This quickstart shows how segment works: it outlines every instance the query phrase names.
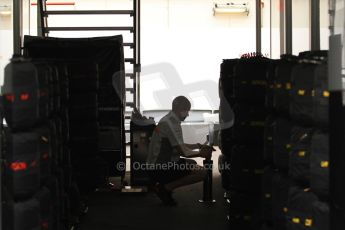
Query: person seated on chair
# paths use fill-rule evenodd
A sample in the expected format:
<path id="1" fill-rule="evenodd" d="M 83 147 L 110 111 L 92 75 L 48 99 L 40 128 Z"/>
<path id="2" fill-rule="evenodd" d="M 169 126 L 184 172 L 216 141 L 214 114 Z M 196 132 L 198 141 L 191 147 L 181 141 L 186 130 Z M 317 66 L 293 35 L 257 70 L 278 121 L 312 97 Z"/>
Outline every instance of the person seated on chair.
<path id="1" fill-rule="evenodd" d="M 177 96 L 172 103 L 172 111 L 171 111 L 161 119 L 152 134 L 147 161 L 148 165 L 153 166 L 151 170 L 148 170 L 148 174 L 155 184 L 154 189 L 155 192 L 165 205 L 175 205 L 178 203 L 173 199 L 172 194 L 173 190 L 179 187 L 196 183 L 204 180 L 206 176 L 206 171 L 202 166 L 197 165 L 196 161 L 187 158 L 201 157 L 210 159 L 212 154 L 213 148 L 206 145 L 196 144 L 187 144 L 183 142 L 183 137 L 181 125 L 181 121 L 184 121 L 189 114 L 191 107 L 190 101 L 185 96 Z"/>

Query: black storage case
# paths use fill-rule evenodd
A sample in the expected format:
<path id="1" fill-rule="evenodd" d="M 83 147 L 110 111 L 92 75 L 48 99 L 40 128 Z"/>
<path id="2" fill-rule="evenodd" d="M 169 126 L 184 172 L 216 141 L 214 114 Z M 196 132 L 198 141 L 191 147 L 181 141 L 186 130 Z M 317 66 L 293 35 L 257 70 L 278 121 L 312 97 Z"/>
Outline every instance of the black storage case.
<path id="1" fill-rule="evenodd" d="M 130 136 L 131 140 L 131 185 L 149 185 L 152 183 L 150 178 L 145 167 L 149 149 L 150 139 L 154 130 L 156 126 L 154 119 L 144 119 L 140 120 L 132 119 L 130 124 L 131 130 Z"/>

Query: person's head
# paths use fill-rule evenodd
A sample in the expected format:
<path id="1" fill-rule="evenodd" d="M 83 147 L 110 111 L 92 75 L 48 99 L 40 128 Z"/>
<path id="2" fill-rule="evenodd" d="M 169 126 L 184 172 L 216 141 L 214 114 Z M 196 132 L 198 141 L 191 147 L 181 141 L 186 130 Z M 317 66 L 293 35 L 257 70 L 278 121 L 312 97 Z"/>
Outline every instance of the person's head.
<path id="1" fill-rule="evenodd" d="M 177 116 L 181 121 L 184 121 L 189 114 L 190 108 L 191 110 L 191 104 L 189 100 L 185 97 L 183 96 L 179 96 L 175 98 L 172 103 L 172 110 Z"/>

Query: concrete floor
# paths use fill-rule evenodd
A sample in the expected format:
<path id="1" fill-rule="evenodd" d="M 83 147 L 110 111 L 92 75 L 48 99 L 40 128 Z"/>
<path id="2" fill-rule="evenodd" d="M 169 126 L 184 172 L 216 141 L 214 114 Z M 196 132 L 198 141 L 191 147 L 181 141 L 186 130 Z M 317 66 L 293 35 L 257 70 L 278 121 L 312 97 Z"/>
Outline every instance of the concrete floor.
<path id="1" fill-rule="evenodd" d="M 174 207 L 164 207 L 154 193 L 133 194 L 129 194 L 117 192 L 96 192 L 90 196 L 89 205 L 89 211 L 83 219 L 80 229 L 85 230 L 142 230 L 146 229 L 155 230 L 177 230 L 192 229 L 207 230 L 211 229 L 220 230 L 224 230 L 229 229 L 226 220 L 226 212 L 225 203 L 223 197 L 224 192 L 221 186 L 220 174 L 217 169 L 218 159 L 220 152 L 219 150 L 213 154 L 214 166 L 214 180 L 213 187 L 214 197 L 217 201 L 216 203 L 209 205 L 197 202 L 202 196 L 202 182 L 192 185 L 177 189 L 174 193 L 174 197 L 178 202 L 178 206 Z M 197 159 L 202 166 L 202 158 Z"/>

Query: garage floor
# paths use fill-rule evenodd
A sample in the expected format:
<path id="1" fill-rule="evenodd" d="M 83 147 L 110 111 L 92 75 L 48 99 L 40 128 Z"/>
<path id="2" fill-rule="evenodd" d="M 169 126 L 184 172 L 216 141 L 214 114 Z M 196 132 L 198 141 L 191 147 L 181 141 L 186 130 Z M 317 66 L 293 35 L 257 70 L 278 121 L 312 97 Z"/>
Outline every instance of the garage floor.
<path id="1" fill-rule="evenodd" d="M 213 158 L 215 164 L 213 188 L 214 198 L 218 201 L 214 204 L 208 205 L 197 202 L 202 196 L 202 183 L 200 183 L 178 189 L 174 192 L 174 197 L 178 202 L 178 206 L 174 207 L 167 207 L 162 205 L 154 193 L 136 194 L 130 194 L 114 192 L 99 192 L 95 193 L 90 197 L 88 213 L 83 217 L 80 229 L 85 230 L 142 230 L 146 229 L 155 230 L 177 230 L 192 229 L 207 230 L 211 229 L 218 230 L 223 230 L 228 229 L 226 221 L 226 211 L 221 184 L 220 176 L 216 166 L 217 166 L 219 151 L 216 151 Z"/>

